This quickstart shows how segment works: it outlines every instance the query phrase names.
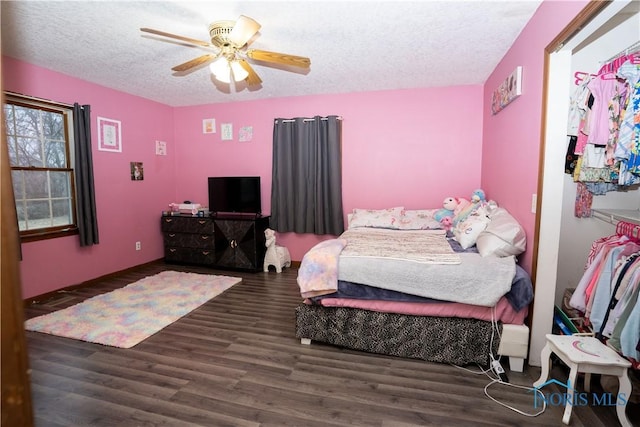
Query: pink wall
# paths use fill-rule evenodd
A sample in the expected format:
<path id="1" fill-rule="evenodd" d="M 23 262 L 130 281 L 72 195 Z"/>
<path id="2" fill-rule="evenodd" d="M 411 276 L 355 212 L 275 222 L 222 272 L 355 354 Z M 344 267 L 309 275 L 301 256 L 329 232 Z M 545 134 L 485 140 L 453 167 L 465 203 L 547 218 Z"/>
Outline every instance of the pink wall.
<path id="1" fill-rule="evenodd" d="M 151 261 L 163 257 L 161 236 L 159 230 L 159 213 L 173 196 L 175 184 L 175 154 L 155 156 L 155 140 L 163 140 L 171 144 L 174 138 L 173 109 L 167 106 L 80 80 L 3 56 L 2 63 L 3 89 L 69 104 L 78 103 L 91 105 L 94 172 L 100 239 L 100 245 L 84 248 L 79 247 L 77 236 L 23 243 L 21 268 L 22 294 L 25 299 Z M 97 116 L 122 121 L 122 153 L 97 151 Z M 130 181 L 130 161 L 144 162 L 145 181 Z M 135 241 L 142 241 L 142 251 L 135 251 Z"/>
<path id="2" fill-rule="evenodd" d="M 410 209 L 439 207 L 446 196 L 469 197 L 480 181 L 482 114 L 482 88 L 478 86 L 465 86 L 286 98 L 237 103 L 176 108 L 175 114 L 176 138 L 177 200 L 190 199 L 207 205 L 206 177 L 216 175 L 261 175 L 263 213 L 270 213 L 271 165 L 273 118 L 283 118 L 337 115 L 343 117 L 343 201 L 345 214 L 355 208 L 382 208 L 403 205 Z M 202 134 L 202 120 L 206 118 L 215 118 L 218 126 L 222 123 L 233 123 L 234 133 L 242 126 L 253 126 L 253 140 L 249 142 L 221 141 L 220 134 Z M 278 243 L 287 246 L 293 259 L 299 261 L 307 250 L 319 241 L 334 236 L 299 235 L 288 233 L 278 236 Z"/>
<path id="3" fill-rule="evenodd" d="M 274 118 L 336 114 L 343 117 L 343 200 L 346 213 L 354 208 L 380 208 L 401 205 L 411 208 L 439 207 L 446 196 L 468 196 L 480 183 L 480 169 L 482 116 L 476 113 L 481 109 L 482 86 L 471 86 L 273 99 L 249 102 L 173 108 L 11 59 L 3 56 L 3 89 L 65 103 L 77 102 L 92 105 L 95 180 L 101 244 L 81 249 L 75 236 L 22 244 L 23 258 L 21 268 L 23 295 L 26 299 L 163 257 L 158 215 L 172 201 L 192 200 L 207 204 L 206 177 L 213 175 L 261 175 L 263 182 L 263 211 L 270 212 L 272 127 Z M 122 124 L 123 153 L 97 151 L 97 116 L 120 120 Z M 206 118 L 216 118 L 217 124 L 232 123 L 236 134 L 240 126 L 253 126 L 253 141 L 246 143 L 220 140 L 220 134 L 202 134 L 202 121 Z M 279 236 L 279 243 L 289 246 L 293 260 L 299 260 L 312 245 L 330 236 L 288 234 Z M 145 181 L 130 181 L 129 166 L 130 161 L 144 162 Z M 168 156 L 155 156 L 155 140 L 167 141 Z M 135 241 L 142 241 L 142 251 L 135 251 Z M 459 117 L 465 117 L 464 126 L 460 126 Z"/>
<path id="4" fill-rule="evenodd" d="M 517 218 L 527 232 L 527 251 L 521 259 L 521 263 L 526 270 L 530 271 L 533 255 L 533 240 L 535 228 L 535 214 L 531 212 L 532 195 L 537 193 L 538 173 L 538 164 L 540 156 L 544 61 L 544 49 L 585 6 L 587 1 L 547 1 L 543 2 L 511 48 L 485 83 L 482 110 L 485 117 L 483 131 L 482 186 Z M 492 91 L 519 65 L 523 67 L 522 95 L 496 115 L 492 115 L 490 107 Z"/>

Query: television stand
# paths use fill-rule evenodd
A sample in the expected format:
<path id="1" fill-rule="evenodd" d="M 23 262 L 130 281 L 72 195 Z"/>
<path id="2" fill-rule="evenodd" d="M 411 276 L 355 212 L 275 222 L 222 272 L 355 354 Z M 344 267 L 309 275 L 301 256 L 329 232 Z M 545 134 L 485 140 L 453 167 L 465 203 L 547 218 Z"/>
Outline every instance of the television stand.
<path id="1" fill-rule="evenodd" d="M 164 239 L 165 255 L 165 261 L 171 263 L 205 265 L 213 268 L 252 271 L 257 272 L 262 271 L 266 249 L 264 232 L 269 226 L 269 216 L 260 216 L 256 214 L 248 214 L 232 213 L 221 215 L 217 213 L 206 217 L 182 216 L 163 216 L 161 224 Z"/>

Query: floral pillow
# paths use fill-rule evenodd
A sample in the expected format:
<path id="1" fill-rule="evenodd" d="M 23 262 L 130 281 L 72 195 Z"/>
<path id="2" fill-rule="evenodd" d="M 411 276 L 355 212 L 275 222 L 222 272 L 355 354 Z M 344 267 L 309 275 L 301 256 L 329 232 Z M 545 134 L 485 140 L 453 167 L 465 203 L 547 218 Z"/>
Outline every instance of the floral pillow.
<path id="1" fill-rule="evenodd" d="M 350 217 L 349 228 L 368 227 L 398 229 L 404 207 L 395 207 L 393 208 L 378 210 L 354 209 L 353 213 Z"/>
<path id="2" fill-rule="evenodd" d="M 440 229 L 442 228 L 440 222 L 435 220 L 433 217 L 437 209 L 429 209 L 427 210 L 404 210 L 400 219 L 398 228 L 401 230 L 417 230 Z"/>

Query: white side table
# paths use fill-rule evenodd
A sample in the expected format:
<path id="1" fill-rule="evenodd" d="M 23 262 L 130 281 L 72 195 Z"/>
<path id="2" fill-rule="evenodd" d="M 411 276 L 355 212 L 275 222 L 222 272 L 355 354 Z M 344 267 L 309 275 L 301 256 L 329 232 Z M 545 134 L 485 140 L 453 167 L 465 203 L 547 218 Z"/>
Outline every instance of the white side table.
<path id="1" fill-rule="evenodd" d="M 567 392 L 567 400 L 562 420 L 564 424 L 569 424 L 572 410 L 573 394 L 578 372 L 585 372 L 585 391 L 589 393 L 590 385 L 590 377 L 592 373 L 596 374 L 617 376 L 619 380 L 619 387 L 618 394 L 625 394 L 624 404 L 616 405 L 616 411 L 620 422 L 623 427 L 632 427 L 625 413 L 627 399 L 631 394 L 632 388 L 627 371 L 632 364 L 594 337 L 587 336 L 567 335 L 568 336 L 547 334 L 546 338 L 547 342 L 541 353 L 542 367 L 540 378 L 532 386 L 539 387 L 548 380 L 551 353 L 555 353 L 570 369 Z"/>

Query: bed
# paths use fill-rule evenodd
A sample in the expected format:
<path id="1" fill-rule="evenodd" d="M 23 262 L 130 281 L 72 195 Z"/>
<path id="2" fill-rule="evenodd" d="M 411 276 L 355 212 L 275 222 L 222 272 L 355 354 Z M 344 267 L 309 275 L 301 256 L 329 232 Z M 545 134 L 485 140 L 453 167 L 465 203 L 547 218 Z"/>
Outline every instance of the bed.
<path id="1" fill-rule="evenodd" d="M 523 232 L 520 227 L 514 234 L 514 219 L 503 209 L 486 215 L 480 231 L 474 231 L 473 244 L 461 237 L 459 232 L 446 231 L 433 218 L 434 210 L 414 211 L 394 208 L 381 211 L 367 211 L 367 222 L 358 217 L 359 209 L 349 218 L 349 228 L 339 237 L 321 242 L 304 255 L 298 274 L 298 283 L 303 301 L 296 309 L 296 335 L 305 344 L 316 341 L 361 351 L 460 365 L 477 364 L 485 366 L 489 364 L 490 354 L 510 356 L 513 370 L 521 370 L 528 340 L 528 328 L 524 325 L 533 294 L 530 276 L 517 264 L 515 254 L 523 250 Z M 465 229 L 469 224 L 460 223 L 455 229 Z M 488 242 L 494 251 L 486 253 Z M 505 220 L 511 222 L 510 227 L 505 227 Z"/>

